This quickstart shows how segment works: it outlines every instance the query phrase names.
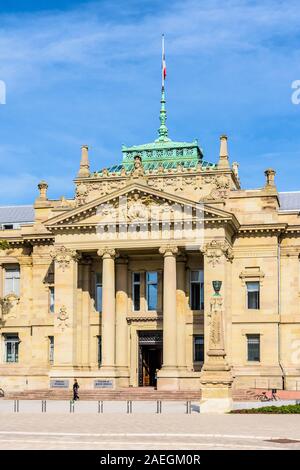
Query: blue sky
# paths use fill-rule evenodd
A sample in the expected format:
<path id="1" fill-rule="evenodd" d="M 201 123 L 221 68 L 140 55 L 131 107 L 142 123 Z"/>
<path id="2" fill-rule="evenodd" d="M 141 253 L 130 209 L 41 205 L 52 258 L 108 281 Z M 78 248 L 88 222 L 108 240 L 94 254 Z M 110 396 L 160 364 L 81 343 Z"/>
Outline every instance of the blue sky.
<path id="1" fill-rule="evenodd" d="M 276 182 L 280 191 L 300 190 L 300 105 L 291 104 L 292 82 L 300 78 L 300 11 L 298 1 L 266 0 L 262 2 L 250 1 L 192 0 L 178 1 L 116 0 L 112 1 L 40 0 L 0 0 L 0 79 L 7 84 L 7 105 L 0 105 L 0 204 L 32 203 L 37 194 L 36 184 L 42 179 L 48 179 L 50 197 L 73 196 L 73 180 L 78 170 L 81 144 L 89 144 L 91 165 L 93 170 L 121 161 L 121 144 L 132 145 L 151 141 L 156 137 L 160 102 L 161 32 L 166 34 L 167 83 L 166 88 L 169 135 L 175 140 L 191 140 L 198 138 L 206 159 L 213 162 L 218 159 L 220 134 L 227 133 L 229 140 L 230 160 L 239 162 L 242 185 L 246 188 L 261 187 L 264 182 L 263 170 L 271 166 L 277 170 Z"/>

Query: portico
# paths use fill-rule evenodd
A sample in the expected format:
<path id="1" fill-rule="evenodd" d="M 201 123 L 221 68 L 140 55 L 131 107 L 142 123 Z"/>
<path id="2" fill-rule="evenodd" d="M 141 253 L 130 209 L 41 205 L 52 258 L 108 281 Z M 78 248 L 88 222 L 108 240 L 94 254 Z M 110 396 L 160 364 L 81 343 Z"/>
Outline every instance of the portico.
<path id="1" fill-rule="evenodd" d="M 203 335 L 204 315 L 203 309 L 192 311 L 189 305 L 189 284 L 190 272 L 203 272 L 203 253 L 190 251 L 176 245 L 164 244 L 156 248 L 139 247 L 138 250 L 121 248 L 120 243 L 117 249 L 110 246 L 88 251 L 68 249 L 67 246 L 54 248 L 52 256 L 55 264 L 55 283 L 56 303 L 62 298 L 70 300 L 63 303 L 54 334 L 56 339 L 53 377 L 62 379 L 68 376 L 80 377 L 82 385 L 90 388 L 93 384 L 93 378 L 109 381 L 112 388 L 147 385 L 153 386 L 153 370 L 160 366 L 157 372 L 157 389 L 185 389 L 189 378 L 194 381 L 200 378 L 200 369 L 196 372 L 192 370 L 191 357 L 186 361 L 186 351 L 188 342 L 193 353 L 193 340 L 195 328 Z M 141 337 L 148 332 L 160 335 L 158 343 L 152 342 L 152 354 L 148 350 L 147 363 L 152 380 L 141 380 L 141 344 L 145 345 Z M 101 311 L 98 312 L 91 280 L 99 273 L 102 279 L 102 294 Z M 71 343 L 73 337 L 78 340 L 72 356 L 64 354 L 67 334 Z M 190 324 L 186 324 L 187 310 L 191 318 Z M 149 272 L 155 278 L 155 282 L 149 280 Z M 95 336 L 99 342 L 95 351 Z M 82 326 L 84 322 L 89 325 L 88 329 Z M 65 257 L 65 263 L 61 261 L 63 252 Z M 139 274 L 139 284 L 134 280 Z M 73 320 L 73 329 L 69 328 Z M 95 353 L 100 356 L 96 360 Z M 89 365 L 86 359 L 89 355 Z"/>

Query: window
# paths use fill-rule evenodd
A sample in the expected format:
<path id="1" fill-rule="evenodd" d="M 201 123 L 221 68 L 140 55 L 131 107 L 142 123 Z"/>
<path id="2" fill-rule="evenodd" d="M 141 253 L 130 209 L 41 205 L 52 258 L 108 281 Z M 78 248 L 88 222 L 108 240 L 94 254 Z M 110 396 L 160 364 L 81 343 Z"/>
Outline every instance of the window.
<path id="1" fill-rule="evenodd" d="M 194 362 L 204 362 L 204 335 L 196 335 L 198 336 L 194 336 Z"/>
<path id="2" fill-rule="evenodd" d="M 5 295 L 7 295 L 13 293 L 19 296 L 20 292 L 20 270 L 18 266 L 7 266 L 5 269 L 5 280 L 4 291 Z"/>
<path id="3" fill-rule="evenodd" d="M 54 286 L 50 286 L 49 289 L 49 311 L 52 313 L 54 313 L 55 305 L 55 291 Z"/>
<path id="4" fill-rule="evenodd" d="M 135 311 L 139 311 L 140 309 L 140 304 L 141 284 L 141 273 L 133 273 L 133 289 L 132 287 L 133 295 L 133 310 Z"/>
<path id="5" fill-rule="evenodd" d="M 102 273 L 96 273 L 95 278 L 95 306 L 97 311 L 100 312 L 102 311 Z"/>
<path id="6" fill-rule="evenodd" d="M 190 274 L 190 306 L 192 310 L 203 310 L 204 308 L 204 275 L 203 270 L 193 270 Z"/>
<path id="7" fill-rule="evenodd" d="M 4 352 L 5 354 L 4 361 L 8 363 L 14 363 L 18 362 L 19 354 L 19 342 L 20 344 L 19 338 L 17 334 L 6 334 L 8 335 L 4 335 L 4 341 L 5 345 Z"/>
<path id="8" fill-rule="evenodd" d="M 147 272 L 146 275 L 146 293 L 148 310 L 156 310 L 157 308 L 158 292 L 158 273 L 156 272 Z"/>
<path id="9" fill-rule="evenodd" d="M 2 230 L 10 230 L 14 228 L 14 225 L 12 224 L 3 224 L 2 228 L 4 229 Z"/>
<path id="10" fill-rule="evenodd" d="M 49 363 L 52 365 L 54 362 L 54 336 L 49 336 Z"/>
<path id="11" fill-rule="evenodd" d="M 248 334 L 247 337 L 247 360 L 252 362 L 253 361 L 260 361 L 260 335 L 258 334 Z"/>
<path id="12" fill-rule="evenodd" d="M 97 336 L 98 348 L 98 367 L 102 366 L 101 365 L 102 359 L 102 345 L 101 336 Z"/>
<path id="13" fill-rule="evenodd" d="M 260 286 L 258 281 L 256 282 L 246 282 L 247 290 L 247 308 L 250 309 L 259 309 L 260 307 Z"/>

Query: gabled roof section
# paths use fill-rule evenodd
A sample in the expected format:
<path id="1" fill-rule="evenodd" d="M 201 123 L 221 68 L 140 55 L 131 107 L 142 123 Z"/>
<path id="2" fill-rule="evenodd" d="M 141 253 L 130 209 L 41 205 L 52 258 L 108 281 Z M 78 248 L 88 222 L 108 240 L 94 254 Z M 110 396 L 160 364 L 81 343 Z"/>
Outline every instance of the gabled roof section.
<path id="1" fill-rule="evenodd" d="M 132 193 L 138 193 L 150 195 L 158 199 L 176 204 L 184 205 L 196 208 L 201 204 L 179 196 L 164 193 L 137 182 L 134 182 L 123 188 L 117 190 L 109 195 L 103 196 L 67 212 L 54 217 L 45 222 L 45 226 L 50 229 L 53 227 L 60 227 L 76 223 L 76 225 L 84 225 L 84 219 L 95 213 L 101 204 L 109 203 L 111 201 L 115 201 L 120 197 Z M 240 226 L 234 214 L 206 205 L 203 206 L 206 220 L 211 218 L 226 221 L 231 221 L 236 229 Z"/>

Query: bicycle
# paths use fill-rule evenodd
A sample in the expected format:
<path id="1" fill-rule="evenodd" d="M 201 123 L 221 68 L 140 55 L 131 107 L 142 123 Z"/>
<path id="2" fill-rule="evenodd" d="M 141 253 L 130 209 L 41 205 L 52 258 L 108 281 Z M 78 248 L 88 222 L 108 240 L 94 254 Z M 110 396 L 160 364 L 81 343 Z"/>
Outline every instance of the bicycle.
<path id="1" fill-rule="evenodd" d="M 270 397 L 267 394 L 267 392 L 263 392 L 260 394 L 255 395 L 255 397 L 256 399 L 262 401 L 260 402 L 277 401 L 278 399 L 278 398 L 276 394 L 276 391 L 272 390 L 272 393 Z"/>

